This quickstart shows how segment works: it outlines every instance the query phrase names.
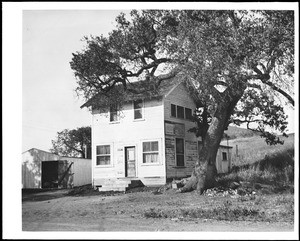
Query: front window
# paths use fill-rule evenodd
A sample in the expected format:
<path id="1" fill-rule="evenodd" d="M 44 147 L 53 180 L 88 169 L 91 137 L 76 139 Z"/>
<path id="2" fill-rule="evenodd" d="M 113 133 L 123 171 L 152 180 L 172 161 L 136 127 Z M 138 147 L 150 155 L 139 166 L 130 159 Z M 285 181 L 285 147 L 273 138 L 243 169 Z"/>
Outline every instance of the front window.
<path id="1" fill-rule="evenodd" d="M 143 100 L 138 100 L 134 101 L 134 119 L 142 119 L 143 117 Z"/>
<path id="2" fill-rule="evenodd" d="M 176 138 L 176 166 L 184 166 L 184 139 L 180 138 Z"/>
<path id="3" fill-rule="evenodd" d="M 154 141 L 152 142 L 143 142 L 143 163 L 158 163 L 159 159 L 158 160 L 159 154 L 158 145 L 158 141 Z"/>
<path id="4" fill-rule="evenodd" d="M 110 145 L 101 145 L 96 147 L 96 165 L 110 165 L 111 161 L 111 154 Z"/>
<path id="5" fill-rule="evenodd" d="M 110 106 L 110 122 L 114 122 L 119 120 L 118 110 L 118 106 L 117 105 L 114 105 Z"/>

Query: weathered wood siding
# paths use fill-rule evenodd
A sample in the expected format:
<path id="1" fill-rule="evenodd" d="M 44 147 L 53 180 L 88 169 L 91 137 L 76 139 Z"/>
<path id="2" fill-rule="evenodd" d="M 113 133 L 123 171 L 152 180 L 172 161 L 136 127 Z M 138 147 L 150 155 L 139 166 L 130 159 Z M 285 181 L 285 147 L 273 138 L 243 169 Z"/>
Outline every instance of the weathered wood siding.
<path id="1" fill-rule="evenodd" d="M 231 167 L 231 156 L 232 148 L 230 147 L 220 146 L 218 150 L 216 160 L 216 164 L 217 172 L 220 173 L 228 173 L 230 171 Z M 227 160 L 225 160 L 224 161 L 222 152 L 225 152 L 227 156 Z"/>
<path id="2" fill-rule="evenodd" d="M 191 109 L 193 114 L 196 107 L 194 102 L 189 95 L 184 85 L 180 84 L 173 89 L 166 97 L 164 101 L 165 137 L 165 143 L 166 147 L 165 151 L 166 155 L 166 172 L 167 178 L 176 178 L 185 177 L 191 175 L 193 169 L 198 157 L 198 147 L 197 142 L 201 139 L 196 138 L 195 134 L 187 131 L 192 128 L 195 127 L 195 123 L 189 120 L 175 117 L 171 117 L 171 104 Z M 176 138 L 184 138 L 184 167 L 176 167 L 176 149 L 175 144 Z"/>
<path id="3" fill-rule="evenodd" d="M 134 120 L 133 102 L 125 103 L 120 114 L 120 120 L 115 123 L 109 122 L 109 114 L 108 110 L 100 113 L 100 111 L 93 111 L 92 122 L 92 173 L 94 185 L 101 185 L 101 182 L 108 178 L 120 178 L 125 177 L 125 147 L 135 147 L 136 159 L 136 175 L 140 180 L 144 179 L 144 184 L 148 185 L 160 183 L 161 184 L 165 183 L 164 136 L 164 129 L 163 124 L 164 122 L 162 101 L 158 99 L 144 101 L 143 119 L 139 120 Z M 143 164 L 142 143 L 145 141 L 158 141 L 159 147 L 159 163 Z M 108 166 L 104 166 L 96 165 L 96 145 L 111 145 L 111 164 Z"/>

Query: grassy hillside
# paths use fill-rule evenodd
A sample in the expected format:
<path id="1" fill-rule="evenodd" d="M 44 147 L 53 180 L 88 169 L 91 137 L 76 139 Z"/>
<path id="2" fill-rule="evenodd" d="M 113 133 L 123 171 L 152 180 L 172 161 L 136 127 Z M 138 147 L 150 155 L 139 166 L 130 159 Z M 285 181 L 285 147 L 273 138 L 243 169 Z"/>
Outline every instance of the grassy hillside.
<path id="1" fill-rule="evenodd" d="M 228 128 L 229 129 L 225 131 L 225 133 L 228 137 L 230 139 L 242 138 L 246 137 L 259 136 L 259 133 L 243 128 L 233 126 L 229 126 Z"/>
<path id="2" fill-rule="evenodd" d="M 266 144 L 265 139 L 258 136 L 253 136 L 242 138 L 231 139 L 222 141 L 221 144 L 226 145 L 232 146 L 232 165 L 237 166 L 254 163 L 265 158 L 266 155 L 270 156 L 276 153 L 283 153 L 290 150 L 294 150 L 294 134 L 289 134 L 288 138 L 282 137 L 284 144 L 280 145 L 271 146 Z"/>

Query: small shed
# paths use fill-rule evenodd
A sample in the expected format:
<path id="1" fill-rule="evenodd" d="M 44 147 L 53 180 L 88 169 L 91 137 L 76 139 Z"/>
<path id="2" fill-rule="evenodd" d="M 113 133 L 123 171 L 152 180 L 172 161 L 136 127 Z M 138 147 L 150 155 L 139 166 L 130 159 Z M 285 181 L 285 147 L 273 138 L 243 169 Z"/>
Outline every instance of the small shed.
<path id="1" fill-rule="evenodd" d="M 82 185 L 91 184 L 92 180 L 91 171 L 91 159 L 67 157 L 60 156 L 56 154 L 34 148 L 29 150 L 22 153 L 22 188 L 26 189 L 37 188 L 71 188 Z"/>
<path id="2" fill-rule="evenodd" d="M 220 145 L 218 150 L 216 160 L 216 164 L 217 172 L 220 173 L 226 173 L 230 172 L 231 166 L 231 160 L 232 148 L 231 146 L 221 145 Z"/>

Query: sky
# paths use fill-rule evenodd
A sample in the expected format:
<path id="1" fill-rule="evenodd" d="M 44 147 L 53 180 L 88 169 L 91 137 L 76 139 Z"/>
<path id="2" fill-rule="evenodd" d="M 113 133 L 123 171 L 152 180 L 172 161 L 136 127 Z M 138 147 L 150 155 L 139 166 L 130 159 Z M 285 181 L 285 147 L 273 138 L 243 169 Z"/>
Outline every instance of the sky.
<path id="1" fill-rule="evenodd" d="M 73 52 L 80 51 L 83 47 L 82 37 L 90 34 L 95 35 L 106 34 L 113 29 L 115 16 L 122 11 L 127 13 L 131 9 L 151 9 L 155 8 L 166 9 L 174 8 L 180 9 L 184 8 L 191 9 L 195 8 L 208 9 L 217 8 L 242 9 L 246 7 L 254 9 L 289 9 L 285 3 L 258 3 L 215 3 L 212 7 L 211 3 L 203 3 L 187 2 L 181 3 L 167 2 L 158 4 L 149 2 L 145 3 L 134 2 L 118 3 L 86 3 L 82 2 L 70 3 L 2 2 L 2 61 L 2 111 L 3 169 L 2 173 L 3 205 L 3 221 L 4 238 L 40 238 L 40 233 L 20 232 L 22 226 L 21 217 L 21 167 L 20 163 L 21 153 L 33 147 L 48 151 L 51 146 L 51 140 L 55 138 L 57 132 L 67 128 L 71 129 L 91 124 L 91 114 L 86 110 L 79 107 L 84 103 L 84 99 L 78 99 L 75 93 L 76 81 L 69 64 Z M 297 105 L 294 112 L 290 113 L 290 129 L 298 130 L 299 123 L 298 98 L 298 82 L 296 81 L 296 97 Z M 47 238 L 57 238 L 57 232 L 47 233 Z M 76 233 L 76 238 L 87 238 L 87 233 Z M 61 237 L 70 238 L 69 233 L 59 235 Z M 298 3 L 294 3 L 291 9 L 298 9 Z M 102 238 L 113 238 L 113 233 L 106 237 L 104 233 Z M 298 56 L 294 65 L 298 66 Z M 296 79 L 298 80 L 299 73 L 297 69 Z M 296 147 L 298 142 L 296 134 Z M 169 234 L 164 238 L 170 238 Z M 164 237 L 160 233 L 160 238 Z M 240 237 L 232 235 L 231 237 Z"/>
<path id="2" fill-rule="evenodd" d="M 78 127 L 91 125 L 91 115 L 86 108 L 82 109 L 79 107 L 84 103 L 84 99 L 77 96 L 75 92 L 76 84 L 76 80 L 69 63 L 72 58 L 72 53 L 83 49 L 85 43 L 81 40 L 83 36 L 96 35 L 106 35 L 114 28 L 115 18 L 121 11 L 128 14 L 128 10 L 84 10 L 25 10 L 23 13 L 23 46 L 22 115 L 22 152 L 34 147 L 40 149 L 48 151 L 52 147 L 51 140 L 55 139 L 57 132 L 66 129 L 73 129 Z"/>
<path id="3" fill-rule="evenodd" d="M 58 131 L 65 129 L 72 129 L 83 126 L 87 126 L 91 124 L 91 116 L 87 109 L 81 109 L 80 107 L 84 102 L 83 98 L 78 98 L 75 92 L 76 84 L 76 80 L 69 64 L 72 58 L 72 53 L 80 50 L 84 47 L 83 36 L 96 35 L 106 35 L 114 28 L 115 18 L 121 11 L 128 14 L 130 10 L 23 10 L 22 21 L 22 90 L 22 152 L 32 148 L 36 148 L 48 151 L 52 146 L 51 140 L 54 140 Z M 293 111 L 288 110 L 290 132 L 294 131 L 293 124 Z"/>

